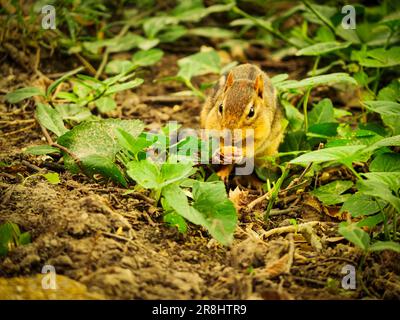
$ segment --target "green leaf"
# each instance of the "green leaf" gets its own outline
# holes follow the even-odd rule
[[[374,200],[375,199],[371,196],[366,195],[360,192],[357,192],[349,197],[344,203],[340,211],[345,213],[346,211],[350,213],[352,217],[356,217],[368,215],[371,215],[378,212],[386,206],[386,202],[380,199]]]
[[[36,146],[28,147],[25,152],[30,154],[37,155],[42,155],[49,154],[60,153],[60,150],[57,148],[53,147],[49,145],[38,145],[40,146]]]
[[[60,84],[66,80],[73,75],[76,74],[84,69],[84,67],[79,67],[65,74],[61,77],[52,83],[48,88],[46,94],[48,98],[58,86]]]
[[[163,57],[164,53],[161,49],[158,49],[154,48],[156,49],[145,50],[139,51],[134,54],[132,58],[132,61],[134,65],[141,66],[147,66],[152,65],[156,63]]]
[[[144,81],[144,80],[140,78],[138,78],[134,79],[134,80],[120,84],[116,84],[107,89],[107,90],[104,95],[108,95],[116,93],[122,91],[130,89],[137,87],[143,83]]]
[[[334,109],[331,101],[328,97],[319,101],[309,113],[308,116],[310,126],[311,125],[323,123],[331,123],[336,122],[334,114]]]
[[[373,228],[384,221],[384,214],[382,213],[378,213],[378,214],[370,216],[367,217],[357,222],[356,225],[361,228],[364,227]]]
[[[127,187],[127,183],[121,171],[118,167],[113,161],[114,160],[107,156],[96,154],[90,154],[92,155],[85,156],[81,158],[82,165],[85,172],[88,176],[92,177],[96,174],[99,174],[110,179],[126,188]]]
[[[282,101],[281,99],[281,103],[285,110],[286,117],[289,122],[289,125],[293,132],[294,131],[299,130],[302,128],[304,121],[304,115],[288,101],[283,99]]]
[[[400,154],[396,153],[381,153],[383,154],[378,154],[375,158],[370,164],[369,168],[371,172],[400,172]]]
[[[389,188],[395,192],[397,192],[400,188],[400,172],[370,172],[368,173],[363,173],[364,176],[368,179],[374,181],[380,182],[384,184],[389,187]]]
[[[351,146],[346,146],[334,147],[313,151],[302,155],[290,161],[290,163],[297,164],[306,164],[311,162],[318,163],[324,162],[331,161],[339,162],[344,164],[353,162],[360,158],[360,151],[367,147],[364,145],[355,145]]]
[[[85,173],[90,174],[96,170],[99,172],[111,172],[113,180],[118,183],[123,181],[119,176],[115,167],[109,164],[114,162],[116,153],[120,151],[121,147],[117,140],[115,129],[121,128],[134,136],[138,135],[143,131],[144,125],[140,120],[135,120],[105,119],[107,120],[91,121],[82,122],[66,133],[57,140],[59,144],[65,147],[80,160],[84,168]],[[68,154],[62,151],[66,168],[74,173],[78,172],[79,168],[72,157]],[[101,159],[108,159],[108,162],[101,163]],[[95,156],[94,158],[90,156]]]
[[[7,94],[6,93],[5,99],[10,103],[17,103],[25,99],[29,98],[33,96],[45,96],[44,92],[40,89],[36,87],[24,87],[26,88],[21,88]]]
[[[178,60],[178,65],[180,69],[177,76],[187,80],[189,80],[193,77],[210,73],[219,73],[221,68],[221,64],[219,55],[215,50],[211,50],[213,51],[200,52],[190,56]]]
[[[355,224],[350,224],[346,222],[341,222],[339,225],[339,233],[343,236],[348,240],[365,251],[367,251],[369,247],[370,242],[370,238],[369,235]]]
[[[392,194],[391,190],[387,184],[382,182],[378,180],[363,180],[357,182],[357,187],[360,193],[367,195],[380,198],[388,202],[400,213],[400,199]]]
[[[172,227],[176,227],[180,233],[186,233],[187,231],[187,225],[185,219],[180,215],[174,211],[172,212],[166,213],[163,217],[163,221],[170,225]],[[165,208],[163,204],[164,210]],[[163,199],[165,202],[164,198]]]
[[[236,210],[232,202],[227,197],[225,186],[222,181],[214,182],[199,182],[194,183],[192,191],[194,199],[193,207],[197,210],[202,213],[206,221],[206,228],[214,238],[224,245],[229,245],[232,241],[237,222],[237,215]]]
[[[186,178],[193,174],[197,170],[193,169],[193,164],[189,162],[187,163],[166,163],[162,164],[161,169],[162,185],[163,187],[169,184],[181,181]]]
[[[47,104],[37,103],[37,105],[35,113],[38,120],[43,126],[54,133],[58,136],[60,136],[69,131],[65,127],[62,118],[58,111],[53,108]]]
[[[347,200],[351,196],[348,194],[343,195],[341,194],[349,189],[354,185],[351,181],[340,180],[336,180],[336,181],[329,183],[318,188],[314,190],[310,193],[318,198],[323,204],[328,205],[332,205],[336,204],[341,203]]]
[[[128,60],[112,60],[107,64],[105,68],[105,72],[108,74],[119,74],[129,72],[127,71],[132,70],[135,65],[134,63]]]
[[[400,244],[396,242],[390,241],[378,241],[374,243],[369,247],[369,251],[373,252],[374,251],[390,250],[400,253]]]
[[[352,60],[357,60],[361,65],[365,67],[376,68],[382,68],[395,66],[400,64],[400,47],[392,47],[386,50],[383,48],[379,48],[366,51],[352,51]]]
[[[162,177],[158,165],[148,160],[142,160],[140,161],[132,161],[127,164],[127,172],[128,176],[134,180],[138,184],[144,188],[149,189],[161,189]]]
[[[315,44],[307,47],[300,50],[295,54],[298,56],[317,56],[321,55],[349,47],[351,44],[351,42],[341,43],[334,41],[330,41],[332,42],[324,42]]]
[[[290,80],[284,81],[276,84],[278,90],[281,91],[292,89],[296,89],[301,88],[312,86],[312,87],[325,84],[338,83],[343,82],[352,84],[357,85],[357,81],[346,73],[331,73],[333,74],[323,75],[307,78],[300,81]]]
[[[189,205],[188,199],[182,189],[176,184],[169,184],[163,188],[162,194],[169,206],[173,208],[178,214],[182,216],[189,221],[195,224],[199,225],[206,226],[207,222],[200,212],[199,212]]]
[[[400,135],[395,135],[397,136],[394,136],[382,139],[374,143],[370,146],[369,145],[368,150],[375,150],[382,147],[396,146],[400,146]]]
[[[91,113],[89,108],[85,107],[75,104],[57,104],[55,108],[61,116],[63,120],[68,120],[78,122],[78,123],[87,120],[92,117],[94,117]]]
[[[106,97],[101,97],[101,98],[96,100],[95,103],[96,106],[101,113],[105,113],[108,112],[115,110],[116,106],[117,106],[115,101],[112,97],[108,96],[104,96]]]
[[[52,173],[54,172],[50,173],[43,174],[43,177],[45,177],[47,181],[51,184],[56,184],[60,183],[60,178],[58,173]]]
[[[383,100],[397,102],[395,101],[400,101],[400,79],[397,79],[392,81],[389,85],[381,89],[378,94],[377,99],[378,100]]]
[[[400,112],[400,103],[395,103],[397,102],[378,100],[380,101],[367,101],[361,102],[370,110],[376,112],[382,115],[395,116],[399,116]]]
[[[25,232],[25,233],[20,234],[19,239],[18,238],[19,245],[26,245],[30,243],[31,243],[31,236],[29,232]]]

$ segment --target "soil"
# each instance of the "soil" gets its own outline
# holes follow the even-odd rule
[[[316,200],[300,190],[294,190],[282,195],[268,222],[264,222],[262,214],[266,207],[265,201],[249,209],[248,204],[261,195],[256,190],[243,187],[232,196],[240,210],[239,224],[231,247],[222,247],[200,227],[191,224],[187,234],[183,235],[163,222],[161,209],[156,207],[146,193],[125,194],[125,190],[110,184],[99,184],[82,175],[73,175],[65,171],[60,163],[47,156],[34,156],[23,153],[26,147],[45,143],[41,130],[34,120],[34,107],[32,102],[18,105],[7,104],[3,95],[0,99],[1,152],[0,160],[8,165],[0,170],[0,223],[10,221],[18,224],[23,231],[30,231],[32,243],[13,249],[6,257],[0,258],[0,287],[7,289],[0,292],[0,299],[25,298],[158,299],[400,299],[400,256],[391,252],[365,255],[338,235],[337,226],[341,219],[327,214]],[[176,74],[179,55],[168,53],[156,66],[144,72],[145,83],[135,91],[126,91],[117,96],[118,110],[116,115],[125,118],[140,118],[153,130],[170,120],[177,120],[184,127],[198,128],[201,102],[197,99],[174,103],[146,101],[147,96],[163,96],[186,88],[177,83],[152,80]],[[260,48],[250,48],[246,54],[247,61],[261,65],[272,74],[287,71],[292,78],[299,78],[307,69],[305,62],[299,59],[276,62],[267,59],[269,52],[260,52]],[[33,85],[36,75],[24,69],[8,56],[2,64],[0,86],[2,95],[21,86]],[[59,289],[56,294],[50,295],[38,285],[43,278],[42,267],[49,264],[55,267]],[[342,288],[342,268],[347,265],[355,266],[358,284],[354,290]],[[52,185],[36,172],[58,171],[62,182]],[[59,67],[54,59],[51,73],[64,72],[65,66]],[[331,175],[348,174],[344,169],[337,168]],[[265,232],[282,227],[281,232],[269,235]],[[198,80],[212,81],[213,77],[206,76]],[[298,231],[292,223],[293,217],[298,222]],[[71,59],[71,69],[78,62]]]

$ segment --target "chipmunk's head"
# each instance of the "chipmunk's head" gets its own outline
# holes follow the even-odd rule
[[[207,128],[225,132],[225,136],[229,130],[230,139],[235,145],[240,142],[241,147],[246,155],[250,155],[255,153],[248,148],[256,149],[263,139],[270,134],[272,118],[272,110],[266,104],[264,85],[263,75],[259,74],[254,80],[246,79],[235,79],[232,72],[228,74],[222,90],[218,97],[213,101],[213,106],[211,110],[205,126]],[[227,143],[224,139],[222,143]]]
[[[264,107],[264,85],[262,75],[258,75],[255,80],[239,79],[235,80],[233,74],[234,73],[229,73],[222,93],[215,103],[214,107],[217,115],[220,120],[221,129],[239,129],[254,128],[263,112]]]

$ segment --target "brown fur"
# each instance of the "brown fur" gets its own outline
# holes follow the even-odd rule
[[[227,77],[222,77],[214,89],[214,91],[207,99],[203,107],[200,117],[202,128],[219,130],[228,129],[254,129],[254,154],[257,165],[262,165],[266,162],[258,158],[275,154],[283,137],[283,130],[281,122],[282,118],[282,113],[280,108],[277,103],[276,94],[269,77],[260,69],[256,65],[244,64],[236,67],[231,70]],[[250,118],[248,116],[248,111],[249,103],[254,104],[255,116]],[[221,103],[223,106],[223,113],[219,114],[219,107]]]

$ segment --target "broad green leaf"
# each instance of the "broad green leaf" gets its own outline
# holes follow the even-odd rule
[[[192,192],[194,199],[193,207],[197,210],[202,213],[206,221],[206,227],[212,236],[221,243],[225,245],[230,244],[233,239],[233,235],[236,228],[237,220],[237,215],[236,210],[232,202],[227,197],[225,186],[223,182],[202,182],[198,181],[193,186]]]
[[[393,102],[400,101],[400,79],[397,79],[392,81],[389,85],[381,89],[378,94],[377,99],[378,100],[382,100],[391,101]]]
[[[206,221],[202,214],[190,205],[186,196],[182,189],[176,184],[169,184],[163,188],[162,194],[169,206],[173,208],[173,210],[186,219],[191,222],[198,225],[206,226]]]
[[[215,50],[211,50],[213,51],[200,52],[190,56],[178,60],[178,65],[180,69],[177,76],[187,80],[189,80],[193,77],[210,73],[219,73],[221,68],[221,64],[219,55]]]
[[[366,101],[362,102],[367,108],[382,115],[395,116],[399,116],[400,114],[400,103],[389,101],[377,100],[379,101]]]
[[[386,202],[380,199],[375,199],[371,196],[366,195],[360,192],[357,192],[349,197],[344,203],[340,211],[345,213],[346,211],[350,213],[352,217],[356,217],[368,215],[371,215],[378,212],[386,206]]]
[[[106,96],[104,97],[100,97],[102,98],[96,100],[95,103],[96,106],[101,113],[104,113],[109,112],[115,110],[116,106],[117,106],[115,100],[110,96]]]
[[[36,146],[28,147],[25,152],[30,154],[37,155],[42,155],[49,154],[60,153],[60,150],[57,148],[53,147],[49,145],[40,145]]]
[[[95,154],[90,154],[92,155],[85,156],[81,158],[82,165],[84,170],[87,175],[92,177],[96,174],[100,174],[104,177],[108,178],[126,188],[128,186],[124,177],[121,171],[111,158],[107,156]]]
[[[339,225],[339,233],[343,236],[348,240],[365,251],[367,251],[369,247],[370,242],[370,238],[369,235],[355,224],[350,224],[346,222],[341,222]]]
[[[33,96],[45,96],[44,92],[40,89],[36,87],[24,87],[26,88],[21,88],[14,91],[6,94],[5,99],[10,103],[17,103],[25,99],[29,98]]]
[[[400,172],[400,154],[396,153],[381,153],[383,154],[378,154],[375,158],[370,164],[369,168],[371,172]]]
[[[392,192],[388,185],[378,180],[367,180],[357,181],[357,187],[360,192],[366,195],[374,197],[380,198],[388,202],[400,213],[400,199],[392,194]]]
[[[378,241],[374,243],[369,247],[369,251],[375,251],[390,250],[400,253],[400,244],[396,242],[390,241]]]
[[[161,189],[162,177],[158,165],[148,160],[142,160],[140,161],[132,161],[127,164],[127,172],[128,176],[134,180],[138,184],[144,188],[151,189]]]
[[[162,164],[161,169],[162,185],[163,187],[169,184],[177,182],[182,180],[188,177],[194,173],[197,170],[193,169],[193,164],[189,162],[190,163],[166,163]]]
[[[307,47],[300,50],[295,54],[298,56],[314,56],[323,55],[327,53],[346,48],[350,46],[351,42],[341,43],[334,41],[330,41],[332,42],[324,42],[315,44]]]
[[[318,163],[332,161],[343,163],[350,163],[360,158],[360,151],[366,147],[365,145],[356,145],[352,146],[346,146],[334,147],[313,151],[302,155],[290,161],[290,163],[299,164],[306,164],[311,162]]]
[[[288,101],[284,99],[280,101],[285,110],[286,117],[289,122],[289,124],[290,128],[294,131],[301,129],[303,125],[304,121],[304,115]]]
[[[341,194],[351,188],[354,184],[350,181],[341,180],[337,180],[322,186],[310,192],[310,193],[318,198],[323,204],[328,205],[332,205],[336,204],[341,203],[347,200],[351,196],[348,194]]]
[[[369,147],[368,146],[368,150],[375,150],[382,147],[396,146],[400,146],[400,135],[395,135],[397,136],[394,136],[382,139],[376,142]]]
[[[122,181],[112,166],[110,171],[110,162],[113,163],[115,158],[116,153],[120,151],[121,147],[117,140],[115,129],[120,127],[134,136],[138,135],[143,131],[144,125],[140,120],[135,120],[105,119],[107,120],[89,121],[83,122],[76,126],[65,134],[58,138],[57,142],[68,149],[72,153],[81,161],[85,171],[90,174],[94,169],[106,172],[112,172],[113,176],[111,178],[115,178],[117,182]],[[62,152],[64,157],[64,163],[67,169],[75,173],[79,171],[79,167],[68,153]],[[101,162],[96,160],[101,158],[89,159],[90,164],[96,163],[99,167],[91,168],[85,165],[85,158],[91,156],[101,156],[105,159],[109,159],[109,163],[104,163],[104,169]]]
[[[161,42],[173,42],[177,40],[183,36],[187,33],[187,29],[183,26],[179,25],[172,25],[163,29],[163,31],[158,34],[157,37],[160,41]]]
[[[334,109],[331,101],[328,97],[319,101],[309,113],[308,116],[310,126],[311,125],[323,123],[331,123],[336,122],[334,115]]]
[[[152,65],[158,62],[163,56],[164,52],[160,49],[152,49],[148,50],[145,50],[139,51],[134,54],[132,58],[132,61],[134,65],[143,66],[147,66]]]
[[[69,131],[65,127],[62,118],[59,112],[47,104],[37,103],[37,105],[35,113],[38,120],[43,126],[54,133],[58,136],[60,136]]]
[[[400,172],[371,172],[362,174],[369,180],[380,182],[386,185],[392,190],[396,192],[400,189]]]
[[[50,172],[52,173],[49,173],[43,174],[43,177],[46,178],[47,181],[51,184],[56,184],[60,183],[60,178],[58,173]]]
[[[331,73],[333,74],[323,75],[307,78],[300,81],[290,80],[281,82],[276,85],[278,90],[282,91],[291,89],[295,89],[325,84],[338,83],[343,82],[352,84],[357,85],[357,81],[346,73]]]

